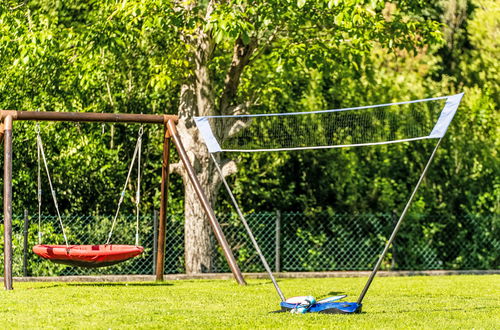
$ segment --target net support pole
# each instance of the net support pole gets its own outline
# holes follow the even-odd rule
[[[176,128],[174,121],[169,120],[167,126],[170,134],[179,154],[179,156],[184,166],[201,204],[208,217],[215,236],[222,248],[226,260],[236,281],[241,285],[246,285],[244,278],[231,250],[213,210],[203,189],[190,162],[185,149]]]
[[[381,265],[381,264],[397,234],[402,223],[410,207],[418,189],[422,182],[438,149],[442,140],[442,136],[438,141],[418,181],[409,199],[406,204],[404,209],[400,216],[386,245],[368,279],[357,301],[358,304],[361,304],[373,280]]]
[[[242,213],[240,208],[224,176],[220,167],[212,153],[209,153],[214,163],[224,185],[230,197],[239,217],[243,224],[257,253],[259,256],[263,265],[271,280],[281,300],[285,301],[286,299],[275,278],[270,268],[268,263],[263,254],[255,238],[251,229]]]
[[[163,281],[164,277],[165,254],[166,226],[166,214],[168,203],[169,176],[170,160],[170,142],[171,138],[166,124],[164,130],[162,163],[161,186],[161,192],[160,209],[158,231],[158,236],[156,250],[156,267],[155,271],[156,275],[156,281]]]
[[[12,136],[13,120],[12,116],[8,115],[4,119],[3,123],[4,125],[4,189],[3,196],[4,218],[4,288],[7,290],[13,290],[12,267]]]

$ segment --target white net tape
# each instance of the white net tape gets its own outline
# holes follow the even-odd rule
[[[443,137],[457,109],[463,94],[412,101],[342,109],[308,112],[269,114],[195,117],[195,122],[208,148],[211,153],[224,151],[239,152],[276,151],[331,148],[383,144]]]

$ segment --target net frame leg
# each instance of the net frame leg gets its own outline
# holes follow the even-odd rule
[[[395,226],[391,235],[383,250],[366,283],[357,301],[358,304],[361,304],[373,280],[381,265],[381,264],[394,240],[405,217],[411,205],[415,195],[421,184],[440,145],[442,140],[442,136],[438,141],[431,155],[428,160],[426,165],[409,199],[406,204],[404,209],[401,214],[398,221]]]
[[[247,221],[242,212],[227,181],[224,176],[220,167],[217,161],[212,153],[209,153],[214,163],[224,185],[230,197],[238,215],[244,226],[256,251],[258,254],[264,267],[270,278],[279,296],[282,301],[287,301],[273,274],[266,259],[263,254]]]

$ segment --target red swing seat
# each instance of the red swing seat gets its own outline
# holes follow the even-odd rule
[[[53,262],[73,266],[93,268],[110,266],[124,261],[139,255],[143,252],[144,248],[142,246],[128,245],[47,245],[34,245],[33,252],[42,258],[47,259]]]

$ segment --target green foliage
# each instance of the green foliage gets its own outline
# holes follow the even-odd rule
[[[466,55],[465,59],[460,64],[460,69],[464,71],[463,75],[466,80],[467,84],[481,89],[483,93],[490,95],[497,106],[500,102],[500,86],[499,81],[500,74],[498,67],[498,56],[500,52],[499,35],[500,19],[500,15],[497,14],[500,9],[498,2],[489,0],[475,2],[477,7],[468,23],[468,38],[473,47]]]
[[[144,113],[176,113],[181,86],[191,79],[200,63],[191,58],[195,50],[190,42],[199,31],[205,31],[215,44],[208,64],[214,99],[224,93],[235,44],[254,45],[255,51],[242,71],[231,105],[250,104],[244,111],[259,112],[303,111],[413,99],[465,91],[465,97],[412,211],[453,217],[456,213],[498,214],[500,205],[498,110],[498,3],[490,0],[408,1],[388,2],[380,0],[274,0],[263,2],[236,0],[222,2],[149,0],[64,2],[31,1],[23,2],[10,0],[0,2],[0,108],[20,110]],[[246,210],[270,211],[275,209],[311,212],[389,212],[401,210],[432,147],[429,142],[363,149],[252,155],[240,155],[238,178],[232,178],[238,198]],[[126,172],[136,137],[137,126],[42,123],[42,132],[57,193],[64,213],[108,214],[113,212]],[[16,122],[14,132],[14,210],[29,209],[31,214],[36,213],[36,152],[33,123]],[[158,208],[162,128],[150,127],[144,145],[143,212]],[[182,208],[182,181],[173,176],[170,206],[177,212]],[[123,212],[132,212],[134,199],[133,187],[129,187]],[[54,213],[44,178],[44,213]],[[429,236],[441,228],[439,223],[422,223]]]
[[[241,38],[245,44],[256,38],[268,42],[260,44],[254,62],[243,79],[241,91],[235,101],[265,97],[276,88],[273,84],[284,84],[280,94],[294,97],[294,90],[309,79],[307,72],[321,76],[326,72],[339,72],[339,68],[357,68],[377,41],[394,49],[400,48],[415,49],[422,41],[431,42],[439,40],[436,23],[418,18],[419,7],[405,4],[389,13],[383,1],[318,1],[294,2],[279,0],[263,4],[249,4],[245,1],[236,1],[218,5],[208,20],[201,16],[207,5],[203,2],[182,9],[167,1],[150,1],[114,2],[110,1],[75,4],[58,3],[54,7],[42,1],[33,1],[27,4],[5,3],[1,5],[2,35],[0,50],[2,54],[0,84],[0,104],[2,108],[30,110],[132,112],[153,113],[171,109],[177,100],[177,89],[193,67],[192,63],[186,63],[186,55],[189,50],[179,37],[188,34],[201,27],[212,33],[218,45],[212,66],[217,86],[221,89],[225,74],[225,67],[231,58],[228,54],[236,38]],[[102,194],[105,188],[118,187],[125,167],[112,171],[122,158],[119,154],[120,148],[130,152],[131,134],[113,135],[109,144],[112,150],[106,150],[97,130],[84,141],[73,142],[78,154],[85,152],[87,156],[77,155],[61,146],[57,146],[61,156],[53,172],[68,174],[64,181],[67,188],[60,194],[69,198],[61,203],[72,206],[72,213],[81,212],[84,205],[96,212],[109,212],[110,194]],[[50,144],[82,135],[81,129],[66,125],[64,129],[55,129],[56,138]],[[22,179],[16,182],[16,187],[22,187],[22,196],[29,196],[30,189],[25,189],[30,174],[28,169]],[[96,187],[94,191],[77,191],[76,187]],[[78,169],[77,163],[96,174],[92,175]],[[277,107],[271,104],[266,105],[267,110],[283,108],[287,103]],[[103,162],[91,164],[97,157],[92,155],[92,150]],[[30,141],[30,135],[21,134],[21,140]],[[149,182],[158,179],[157,175],[147,176]],[[414,12],[414,16],[407,16],[405,12]],[[321,102],[315,102],[314,106],[321,106]],[[293,81],[296,87],[287,85]],[[22,153],[29,157],[34,153]],[[66,156],[76,155],[74,160]]]
[[[279,112],[315,110],[416,99],[465,91],[465,97],[424,184],[419,193],[420,199],[411,210],[418,212],[452,215],[463,211],[488,214],[499,212],[498,181],[499,176],[498,157],[498,103],[491,91],[496,80],[494,64],[485,72],[477,66],[482,60],[491,63],[495,47],[482,45],[495,44],[493,24],[483,25],[472,20],[472,40],[482,37],[490,38],[462,58],[462,65],[478,70],[467,78],[471,85],[442,73],[439,82],[432,79],[442,68],[438,50],[448,45],[440,44],[415,49],[415,53],[402,50],[389,51],[377,45],[355,66],[351,60],[344,66],[336,61],[334,70],[324,70],[330,59],[326,57],[317,62],[321,67],[308,67],[297,61],[283,69],[280,54],[270,53],[267,62],[249,69],[248,76],[255,77],[275,72],[258,93],[264,96],[259,99],[261,112],[275,111]],[[434,142],[417,142],[409,144],[342,150],[297,152],[293,153],[238,155],[240,161],[239,172],[234,184],[245,209],[315,210],[332,208],[337,212],[384,212],[401,210],[429,155]],[[475,79],[479,75],[489,74],[490,80]],[[477,57],[481,47],[485,47],[484,55]],[[474,58],[476,67],[466,64]],[[477,8],[477,16],[481,17],[483,9]],[[279,63],[274,72],[270,65],[274,63]],[[484,10],[494,5],[488,2]],[[491,15],[492,22],[499,15]],[[482,34],[475,31],[482,28]]]
[[[164,113],[176,101],[165,82],[166,76],[175,79],[175,74],[164,74],[162,67],[173,63],[163,62],[159,65],[158,55],[164,51],[170,35],[168,29],[159,34],[151,26],[152,22],[145,17],[134,19],[142,8],[122,8],[122,3],[93,1],[82,4],[70,4],[59,2],[53,6],[43,1],[31,1],[27,3],[3,2],[0,6],[0,54],[0,109],[30,110],[142,113]],[[124,181],[135,143],[137,126],[81,124],[42,124],[41,128],[50,168],[63,212],[95,214],[113,212]],[[36,152],[33,123],[16,123],[14,131],[14,210],[29,209],[31,213],[36,210]],[[143,211],[158,207],[162,128],[147,127],[143,152]],[[133,196],[132,185],[126,199],[125,212],[132,210]],[[44,194],[44,210],[54,213],[49,194]],[[150,4],[147,10],[159,10],[158,6]],[[48,192],[47,182],[43,179],[44,191]],[[166,28],[170,24],[158,21]],[[162,39],[166,44],[157,44]]]

